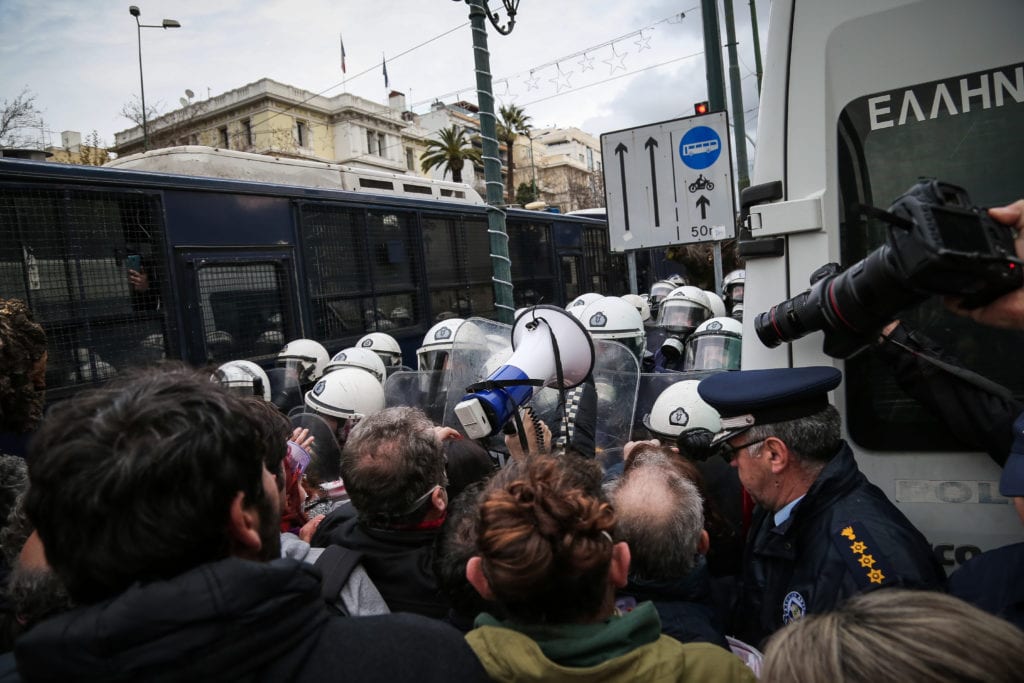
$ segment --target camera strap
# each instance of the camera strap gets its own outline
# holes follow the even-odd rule
[[[1007,401],[1017,401],[1011,392],[1005,387],[978,374],[964,368],[944,361],[927,353],[911,347],[901,342],[885,337],[886,343],[890,343],[960,379],[988,393]]]
[[[913,222],[896,215],[888,211],[872,206],[858,203],[854,203],[850,208],[855,215],[860,215],[875,218],[893,226],[901,228],[905,230],[910,230],[913,226]]]

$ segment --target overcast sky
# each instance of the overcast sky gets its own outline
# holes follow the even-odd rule
[[[472,42],[466,3],[441,0],[137,0],[143,23],[159,25],[165,17],[180,21],[181,29],[142,29],[142,46],[147,104],[165,112],[176,109],[187,88],[202,100],[266,77],[329,97],[345,90],[381,103],[387,100],[380,60],[385,56],[391,89],[403,91],[415,112],[428,111],[430,101],[476,100]],[[500,104],[518,104],[531,116],[534,127],[577,126],[595,135],[692,114],[694,101],[707,99],[700,0],[524,0],[511,36],[501,36],[488,25],[494,90]],[[118,113],[139,91],[137,31],[126,0],[0,0],[0,101],[13,99],[26,85],[34,93],[52,144],[59,144],[62,130],[75,130],[87,135],[95,129],[105,144],[132,124]],[[747,127],[756,126],[756,87],[748,0],[733,0]],[[771,0],[756,0],[763,52]],[[348,75],[341,73],[339,35],[344,38]]]

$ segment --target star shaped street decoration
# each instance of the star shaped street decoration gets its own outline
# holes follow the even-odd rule
[[[535,77],[532,71],[530,73],[530,77],[524,82],[526,86],[528,91],[531,90],[539,89],[539,79]]]
[[[625,52],[620,55],[615,50],[613,45],[613,54],[610,58],[602,61],[610,66],[610,74],[614,74],[616,70],[621,69],[626,72],[625,59],[629,52]]]
[[[499,99],[513,101],[517,98],[517,93],[510,92],[510,86],[509,82],[506,78],[504,81],[505,88],[504,92],[499,95]]]
[[[558,66],[558,72],[557,76],[548,80],[554,84],[556,88],[556,92],[560,92],[564,89],[568,90],[572,87],[569,81],[569,77],[574,73],[571,71],[565,74]]]
[[[594,58],[586,54],[584,54],[582,58],[578,63],[581,68],[581,72],[584,72],[588,70],[592,70],[594,68],[593,65]]]
[[[638,52],[647,49],[651,49],[650,43],[651,39],[651,36],[644,37],[642,30],[639,37],[634,43],[638,46]]]

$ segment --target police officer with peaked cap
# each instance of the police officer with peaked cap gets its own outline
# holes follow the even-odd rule
[[[714,437],[722,456],[736,468],[741,482],[757,504],[747,539],[743,570],[733,615],[732,632],[747,643],[759,645],[777,629],[808,614],[827,612],[853,594],[889,585],[943,590],[946,578],[926,538],[860,471],[850,448],[841,438],[839,412],[828,402],[828,393],[840,385],[842,374],[832,366],[739,371],[717,374],[703,380],[697,389],[701,397],[720,413],[722,430]]]

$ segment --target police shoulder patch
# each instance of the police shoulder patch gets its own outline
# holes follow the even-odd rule
[[[838,525],[831,534],[833,542],[839,553],[844,559],[853,577],[861,589],[888,584],[894,580],[891,569],[886,557],[880,553],[880,549],[864,525],[856,521],[847,521]]]
[[[783,616],[783,623],[786,624],[802,619],[806,613],[806,602],[803,596],[797,591],[791,591],[784,597],[782,606]]]

